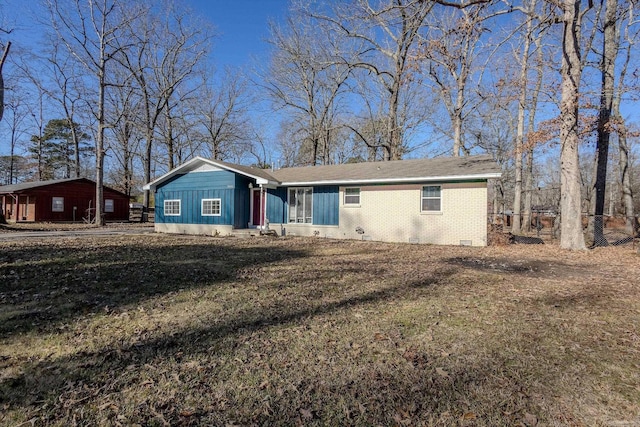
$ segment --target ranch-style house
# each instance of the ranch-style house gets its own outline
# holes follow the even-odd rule
[[[420,159],[287,168],[268,170],[197,157],[170,171],[144,187],[155,192],[155,231],[166,233],[229,235],[236,230],[251,228],[266,230],[279,235],[314,236],[333,238],[433,244],[483,246],[487,244],[487,182],[501,176],[500,168],[490,155],[452,158]]]

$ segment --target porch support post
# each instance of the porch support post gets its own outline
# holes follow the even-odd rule
[[[266,212],[265,211],[265,202],[264,198],[265,196],[264,192],[264,188],[262,184],[260,184],[260,222],[261,230],[264,230]]]
[[[20,214],[20,210],[19,195],[15,195],[17,196],[14,196],[15,202],[15,219],[16,223],[19,222]]]

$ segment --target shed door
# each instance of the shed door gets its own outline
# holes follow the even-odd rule
[[[17,221],[26,221],[28,220],[29,210],[29,200],[28,196],[24,195],[20,195],[19,198],[19,218],[17,218]]]

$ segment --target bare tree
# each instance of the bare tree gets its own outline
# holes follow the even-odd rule
[[[217,83],[205,76],[202,90],[195,101],[194,112],[206,155],[217,160],[225,160],[232,156],[233,146],[249,144],[252,136],[251,127],[248,115],[249,101],[246,81],[236,70],[228,69]]]
[[[532,135],[535,130],[539,98],[543,84],[544,70],[545,64],[542,46],[542,35],[540,32],[535,39],[536,50],[535,79],[528,108],[529,114],[528,113],[527,135]],[[525,192],[523,211],[523,223],[526,231],[531,231],[532,206],[534,186],[534,157],[535,143],[527,136],[526,147],[526,160],[524,172],[524,178],[525,182],[524,186]]]
[[[4,45],[0,44],[0,49],[2,50],[2,54],[0,57],[0,121],[2,120],[4,112],[5,83],[4,82],[3,72],[3,68],[6,62],[11,46],[11,41],[7,41]],[[7,33],[8,31],[0,29],[1,32]]]
[[[273,47],[272,59],[268,69],[263,72],[266,83],[265,88],[276,108],[286,110],[291,116],[290,125],[296,124],[295,134],[300,142],[298,151],[307,153],[303,162],[312,165],[329,162],[329,151],[334,133],[340,98],[345,89],[351,66],[341,59],[341,48],[324,26],[314,26],[312,21],[300,13],[292,10],[292,16],[288,17],[284,28],[271,23],[270,30],[271,34],[270,41]]]
[[[561,233],[560,246],[565,249],[582,250],[586,248],[582,229],[581,206],[580,169],[578,151],[579,141],[578,116],[579,106],[580,84],[583,66],[581,54],[581,29],[584,13],[581,9],[581,0],[563,0],[560,6],[563,14],[561,18],[563,26],[561,79],[562,77],[560,114],[562,122],[560,132],[561,154],[561,177],[560,181],[561,191],[560,207],[561,211]]]
[[[384,160],[396,160],[402,157],[406,148],[403,133],[406,129],[401,112],[402,99],[411,88],[411,74],[415,74],[415,62],[411,59],[416,57],[419,38],[419,33],[423,28],[426,17],[431,11],[435,3],[418,0],[390,0],[373,4],[368,0],[353,0],[346,3],[334,3],[332,15],[311,14],[321,22],[326,22],[331,30],[345,37],[354,44],[355,54],[351,59],[344,58],[345,62],[353,68],[360,70],[380,85],[380,95],[384,97],[384,109],[385,135],[381,147],[384,151]],[[373,117],[382,115],[377,113]]]
[[[9,113],[9,117],[5,114],[5,121],[9,131],[9,142],[10,148],[8,174],[5,180],[4,184],[15,184],[17,176],[16,171],[16,151],[17,145],[23,135],[26,133],[25,122],[29,114],[28,109],[22,97],[23,95],[14,90],[11,94],[12,96],[7,100],[5,100],[5,113]]]
[[[56,112],[57,117],[63,116],[66,121],[75,124],[70,129],[74,152],[73,175],[79,178],[81,171],[80,161],[83,150],[81,146],[82,135],[80,114],[83,106],[86,92],[78,67],[78,63],[68,53],[56,35],[51,35],[47,44],[48,48],[44,56],[39,56],[26,52],[20,52],[14,63],[16,68],[20,71],[22,78],[27,80],[31,86],[35,87],[40,95],[42,104],[46,101],[53,101],[56,105],[55,110],[61,109],[63,114]],[[38,127],[42,130],[44,121],[42,114],[45,105],[40,105]]]
[[[602,23],[602,50],[599,55],[600,57],[599,66],[601,77],[600,102],[597,123],[597,137],[595,163],[595,173],[591,185],[594,196],[591,200],[589,209],[590,215],[587,231],[587,240],[590,245],[599,246],[606,246],[607,242],[604,236],[604,212],[607,175],[607,167],[609,159],[610,122],[613,100],[615,80],[615,63],[619,48],[619,31],[618,0],[610,0],[606,2],[604,15]]]
[[[44,138],[43,131],[45,126],[46,118],[46,110],[47,90],[45,82],[45,76],[34,71],[34,69],[39,69],[38,58],[26,51],[18,50],[18,54],[12,56],[10,61],[14,72],[10,79],[15,83],[9,88],[14,96],[18,90],[23,90],[26,96],[24,97],[23,102],[28,111],[28,115],[30,115],[33,129],[30,141],[26,148],[30,155],[35,161],[35,179],[40,180],[50,179],[50,174],[45,169],[43,148]],[[38,64],[34,68],[33,64]]]
[[[35,156],[36,162],[36,174],[37,180],[44,180],[49,178],[45,170],[43,151],[44,136],[43,132],[45,125],[45,115],[44,104],[45,92],[41,85],[33,85],[37,93],[37,97],[30,103],[30,114],[36,127],[38,132],[37,135],[32,135],[31,139],[32,145],[29,150]]]
[[[95,151],[96,165],[96,192],[95,223],[99,226],[104,225],[103,210],[104,199],[103,194],[105,144],[104,142],[105,130],[110,124],[106,116],[105,97],[107,89],[110,85],[109,72],[114,63],[114,58],[129,47],[119,39],[127,25],[139,18],[145,10],[134,5],[125,9],[125,3],[121,0],[45,0],[45,5],[50,15],[51,25],[71,56],[75,58],[96,81],[96,100],[88,103],[97,122]]]
[[[177,5],[166,3],[161,15],[147,13],[144,19],[129,22],[127,29],[127,40],[131,41],[131,45],[126,49],[121,49],[117,61],[133,75],[140,93],[143,112],[141,124],[145,141],[143,156],[144,181],[150,183],[153,158],[154,138],[158,122],[176,90],[193,74],[199,61],[208,51],[209,35],[205,28],[198,28],[188,22],[188,13]],[[145,209],[149,207],[150,196],[149,191],[145,189],[143,202]]]
[[[70,127],[71,136],[74,148],[74,173],[75,177],[80,177],[81,171],[81,149],[80,145],[81,139],[81,132],[78,132],[79,127],[75,125],[78,121],[79,110],[81,106],[84,91],[82,82],[77,69],[77,65],[62,47],[58,39],[52,38],[50,46],[51,50],[47,59],[52,78],[51,80],[52,86],[47,92],[48,96],[59,104],[64,114],[64,118],[70,123],[75,124]]]
[[[519,234],[522,229],[521,215],[522,203],[521,197],[522,195],[523,159],[525,124],[525,115],[527,104],[527,88],[529,68],[529,60],[531,48],[534,37],[534,30],[537,12],[536,8],[537,4],[537,0],[532,0],[524,6],[526,18],[525,31],[523,35],[524,40],[520,62],[519,89],[517,123],[514,154],[515,156],[515,181],[513,206],[512,231],[513,234]]]
[[[171,169],[197,153],[202,152],[204,143],[201,130],[198,125],[198,120],[201,116],[199,108],[204,108],[208,101],[207,96],[203,95],[204,87],[202,83],[193,82],[190,87],[182,86],[177,89],[169,100],[158,122],[157,131],[159,140],[166,151],[167,167]]]
[[[617,86],[614,90],[614,96],[612,102],[611,127],[615,129],[618,139],[620,180],[622,196],[622,202],[624,210],[626,231],[632,235],[636,233],[636,222],[634,208],[633,192],[631,182],[631,172],[630,149],[627,137],[628,131],[625,121],[620,111],[622,96],[626,89],[625,84],[629,65],[631,61],[631,54],[638,37],[638,33],[633,33],[632,29],[640,23],[635,16],[634,9],[634,2],[628,2],[627,21],[627,25],[624,31],[624,38],[625,44],[623,52],[624,54]]]
[[[142,111],[140,96],[133,84],[131,74],[122,69],[117,69],[113,77],[117,83],[116,90],[109,91],[107,98],[107,108],[111,117],[114,117],[114,123],[110,130],[113,136],[111,150],[116,161],[117,173],[113,176],[114,186],[131,197],[135,179],[134,174],[135,167],[134,163],[142,138],[137,125]]]
[[[469,93],[469,86],[474,64],[479,54],[479,42],[484,30],[484,22],[495,13],[489,11],[488,4],[481,4],[464,9],[446,9],[433,18],[428,31],[423,40],[421,50],[428,63],[428,75],[435,85],[451,121],[453,148],[453,156],[459,156],[461,152],[468,153],[463,140],[463,123],[467,115],[478,105],[471,105],[472,101]]]

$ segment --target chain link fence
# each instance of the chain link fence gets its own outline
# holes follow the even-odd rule
[[[511,243],[542,243],[546,241],[553,241],[560,238],[560,215],[553,212],[542,212],[540,213],[533,213],[528,222],[526,217],[522,218],[523,222],[520,233],[516,236],[511,234],[513,217],[511,214],[497,214],[489,213],[488,218],[488,223],[490,238],[493,242],[505,241]],[[582,223],[586,244],[590,247],[615,246],[629,245],[634,247],[640,243],[640,233],[638,217],[611,216],[607,215],[598,216],[592,215],[582,215]]]
[[[637,244],[638,232],[638,223],[637,218],[626,218],[622,216],[610,216],[604,215],[600,216],[592,215],[585,215],[583,218],[583,228],[585,231],[585,239],[588,245],[593,247],[600,246],[619,246],[628,244],[633,245]]]

